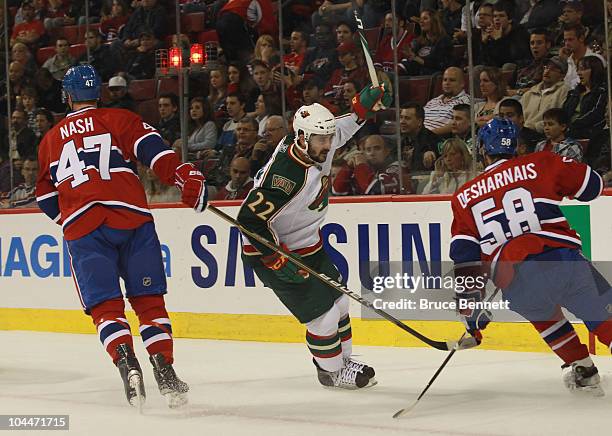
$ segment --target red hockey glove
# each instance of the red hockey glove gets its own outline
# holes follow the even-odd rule
[[[309,274],[300,268],[292,262],[290,262],[288,258],[279,252],[276,252],[270,255],[262,257],[261,261],[267,268],[272,270],[279,279],[285,282],[292,283],[303,283],[308,278]],[[285,252],[289,252],[289,250],[285,244],[282,244],[281,247]],[[300,256],[296,254],[291,254],[299,260]]]
[[[201,172],[191,163],[183,163],[176,169],[175,178],[175,185],[182,191],[182,201],[197,212],[201,212],[206,208],[208,192],[207,193],[206,181]]]

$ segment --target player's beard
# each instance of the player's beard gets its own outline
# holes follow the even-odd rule
[[[329,151],[330,150],[322,150],[316,155],[314,155],[309,152],[309,157],[314,161],[318,163],[322,163],[326,161]]]

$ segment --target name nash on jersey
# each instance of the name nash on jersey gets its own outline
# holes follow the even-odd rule
[[[60,127],[60,131],[62,139],[65,139],[75,134],[80,134],[92,132],[94,131],[94,126],[92,117],[87,117],[68,122],[66,125]]]

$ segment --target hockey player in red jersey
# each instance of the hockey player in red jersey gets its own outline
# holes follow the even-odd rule
[[[587,165],[546,151],[515,158],[518,130],[512,121],[494,118],[479,131],[479,141],[487,167],[483,173],[457,190],[452,199],[453,222],[450,255],[455,264],[455,275],[489,275],[502,292],[511,309],[529,320],[550,347],[564,362],[564,382],[571,391],[585,391],[594,395],[603,395],[597,370],[585,345],[581,343],[572,325],[563,314],[560,308],[565,308],[581,319],[592,333],[608,347],[612,341],[612,292],[609,284],[582,255],[580,237],[569,225],[559,207],[561,200],[566,197],[582,201],[591,201],[601,195],[603,184],[600,176]],[[468,332],[480,343],[481,332],[490,321],[489,313],[462,312]],[[459,300],[479,301],[483,299],[483,290],[472,289],[457,295]]]
[[[36,187],[37,200],[41,210],[62,227],[69,251],[74,282],[84,311],[92,317],[102,343],[118,368],[123,381],[127,398],[131,405],[141,407],[145,398],[142,371],[133,350],[133,343],[129,325],[124,312],[124,301],[119,282],[120,276],[125,284],[126,295],[139,320],[141,337],[150,356],[155,378],[170,407],[177,407],[187,402],[188,385],[178,378],[173,368],[173,347],[171,323],[165,307],[166,280],[161,255],[161,249],[143,188],[137,175],[136,160],[151,167],[163,183],[177,186],[182,192],[182,201],[201,213],[207,205],[207,190],[204,177],[191,163],[181,164],[176,154],[168,148],[156,130],[144,122],[138,115],[123,109],[97,109],[101,82],[96,70],[88,64],[69,68],[63,79],[63,93],[72,112],[46,134],[39,146],[40,169]]]

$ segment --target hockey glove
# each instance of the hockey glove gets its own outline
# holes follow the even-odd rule
[[[302,270],[285,256],[279,252],[277,252],[261,258],[262,263],[269,269],[271,269],[280,280],[289,283],[295,283],[297,284],[305,282],[309,275],[306,271]],[[290,251],[285,244],[280,245],[286,253]],[[301,257],[297,254],[292,254],[295,258],[300,259]]]
[[[352,100],[353,110],[361,120],[365,120],[374,117],[376,111],[387,108],[391,103],[392,98],[390,92],[385,87],[384,83],[377,87],[370,85],[366,86],[359,94],[354,96]]]
[[[467,291],[462,293],[458,293],[456,297],[460,315],[468,333],[480,344],[482,337],[481,330],[484,330],[490,322],[492,315],[490,311],[483,309],[475,308],[473,304],[482,302],[484,292],[480,290],[475,290],[471,291]]]
[[[204,176],[202,174],[192,163],[183,163],[176,169],[175,178],[175,185],[182,191],[182,202],[192,208],[197,212],[202,212],[206,207],[208,194]]]

